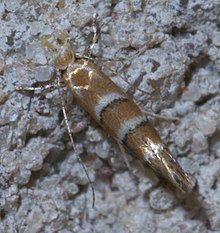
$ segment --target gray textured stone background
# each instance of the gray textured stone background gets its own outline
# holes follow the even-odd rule
[[[143,1],[139,0],[130,1],[87,1],[59,0],[55,1],[4,0],[0,2],[0,124],[0,232],[57,232],[61,233],[78,232],[86,233],[97,232],[168,233],[187,232],[220,232],[220,79],[220,1],[214,0]],[[131,95],[143,110],[151,111],[171,117],[178,117],[180,121],[164,121],[157,118],[153,120],[160,134],[180,163],[197,184],[196,190],[185,200],[178,198],[178,194],[170,189],[147,168],[145,170],[137,160],[131,160],[132,171],[129,171],[120,155],[120,151],[116,144],[92,122],[83,110],[79,108],[68,91],[64,90],[69,119],[73,129],[77,150],[73,154],[62,118],[60,100],[57,89],[31,92],[14,92],[15,86],[33,86],[51,83],[54,77],[53,63],[56,53],[45,45],[45,38],[61,35],[69,35],[71,44],[77,53],[86,54],[92,42],[92,18],[95,11],[98,16],[97,21],[98,37],[93,50],[93,55],[102,70]],[[95,187],[96,197],[95,209],[92,209],[92,198],[91,191],[84,173],[76,158],[77,154],[82,156]]]

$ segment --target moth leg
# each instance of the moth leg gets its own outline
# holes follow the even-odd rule
[[[67,113],[65,107],[64,100],[60,86],[61,82],[61,74],[57,69],[57,80],[59,95],[61,100],[63,116],[64,116],[64,121],[66,126],[70,141],[71,141],[73,151],[76,151],[76,145],[74,140],[72,134],[70,126],[68,119]],[[80,156],[78,155],[77,154],[77,158],[83,169],[90,185],[92,192],[92,198],[93,196],[92,204],[93,209],[95,205],[95,191],[93,183],[90,177],[86,166],[83,162]]]
[[[121,143],[117,140],[118,145],[122,153],[121,154],[124,160],[124,161],[127,166],[129,170],[131,170],[131,166],[126,154],[126,153]]]
[[[165,120],[175,121],[179,121],[180,119],[177,117],[167,116],[163,115],[165,116],[158,114],[154,113],[151,111],[142,110],[143,113],[146,113],[146,115],[149,115],[155,118],[157,118]]]

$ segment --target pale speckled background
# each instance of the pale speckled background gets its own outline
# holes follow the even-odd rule
[[[200,0],[158,1],[143,1],[139,0],[129,1],[76,1],[70,0],[50,1],[4,1],[0,2],[0,132],[0,209],[0,232],[57,232],[61,233],[78,232],[117,232],[148,233],[181,232],[220,232],[220,71],[220,2]],[[178,117],[179,121],[163,121],[156,118],[153,122],[179,162],[197,184],[195,191],[185,200],[181,199],[146,167],[145,171],[137,160],[131,160],[132,171],[129,171],[120,155],[120,151],[115,142],[108,138],[74,101],[69,92],[65,92],[70,123],[75,131],[81,131],[74,134],[77,150],[73,154],[62,118],[58,89],[33,92],[14,92],[15,86],[29,86],[50,83],[54,77],[53,63],[56,53],[46,47],[41,40],[47,36],[68,33],[71,44],[77,53],[86,54],[92,42],[92,17],[96,11],[97,17],[98,38],[93,50],[93,55],[101,69],[131,95],[143,110],[152,111],[162,115]],[[83,156],[91,178],[94,182],[96,194],[96,207],[92,210],[92,197],[88,182],[76,158],[76,154]],[[104,171],[111,175],[108,179],[104,179]],[[146,91],[140,93],[139,88]]]

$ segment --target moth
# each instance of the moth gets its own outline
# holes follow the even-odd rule
[[[66,85],[78,102],[81,107],[90,114],[93,119],[112,137],[134,156],[138,158],[149,166],[158,174],[164,178],[175,187],[185,194],[189,193],[193,188],[194,184],[181,167],[175,158],[171,154],[166,144],[164,143],[155,129],[151,124],[145,115],[128,95],[99,69],[95,64],[88,59],[77,56],[68,48],[61,53],[57,58],[55,62],[56,67],[62,71],[62,79]]]

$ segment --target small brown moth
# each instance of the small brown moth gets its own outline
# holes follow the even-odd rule
[[[62,70],[62,77],[64,82],[82,107],[101,125],[103,129],[133,155],[137,157],[148,164],[154,171],[167,180],[175,187],[182,191],[184,193],[189,193],[192,189],[194,185],[193,183],[180,166],[176,160],[171,154],[168,148],[162,140],[156,130],[149,122],[145,115],[141,111],[137,105],[110,79],[94,64],[88,59],[76,56],[70,49],[66,49],[56,60],[55,64],[58,69]]]

